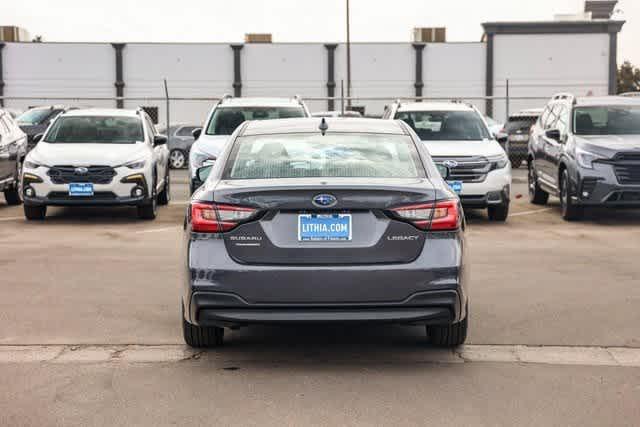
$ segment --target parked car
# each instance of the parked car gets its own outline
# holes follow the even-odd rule
[[[7,204],[12,205],[19,205],[22,201],[20,186],[20,178],[23,161],[27,150],[27,136],[19,127],[12,117],[6,110],[0,109],[0,189],[4,194]]]
[[[168,135],[168,141],[167,146],[169,150],[169,167],[173,169],[179,169],[187,167],[189,154],[191,147],[195,141],[193,134],[193,131],[199,127],[198,125],[188,124],[173,124],[167,133],[166,128],[160,129],[160,133]]]
[[[528,169],[530,201],[535,204],[546,204],[549,195],[560,197],[562,217],[568,221],[581,219],[585,208],[593,206],[628,207],[640,207],[640,98],[614,96],[577,98],[570,94],[563,93],[554,96],[549,102],[537,123],[533,126],[529,143]]]
[[[27,156],[24,163],[22,178],[25,217],[30,220],[40,220],[45,218],[47,206],[128,205],[138,207],[138,217],[145,219],[155,219],[158,205],[168,204],[170,197],[170,183],[168,165],[167,137],[157,133],[149,116],[141,110],[101,109],[72,110],[60,115],[44,134],[36,136],[35,141],[40,142]]]
[[[20,127],[28,136],[28,151],[31,151],[37,142],[34,139],[35,136],[44,132],[53,121],[62,113],[76,108],[72,107],[60,105],[53,105],[51,106],[46,106],[31,108],[20,115],[16,119]]]
[[[620,94],[620,96],[631,97],[640,97],[640,91],[636,91],[634,92],[628,92]]]
[[[451,170],[448,182],[459,195],[463,206],[470,209],[487,209],[490,221],[505,221],[508,216],[510,203],[511,169],[506,153],[490,132],[480,112],[472,105],[459,102],[411,103],[396,102],[385,109],[383,118],[390,120],[401,120],[408,124],[423,142],[437,164],[448,166]]]
[[[455,346],[465,342],[468,325],[467,274],[464,239],[465,222],[459,199],[444,181],[446,167],[437,168],[413,131],[403,122],[366,119],[314,119],[310,118],[246,122],[235,132],[213,166],[200,167],[197,172],[207,182],[195,192],[188,210],[185,231],[187,269],[183,269],[182,323],[185,342],[192,347],[213,347],[222,344],[225,327],[275,323],[359,322],[417,324],[426,325],[427,336],[434,345]]]
[[[509,118],[504,130],[507,135],[508,141],[507,145],[504,147],[508,154],[513,168],[519,168],[521,164],[525,161],[527,157],[529,137],[531,128],[542,113],[543,109],[526,109],[511,115]]]
[[[310,115],[313,117],[343,117],[358,118],[363,117],[361,113],[357,111],[324,111],[322,112],[315,112]]]
[[[189,158],[189,168],[191,180],[190,187],[192,194],[201,184],[195,173],[197,169],[203,165],[205,161],[214,161],[223,149],[229,137],[239,125],[248,120],[263,120],[284,118],[311,117],[307,107],[299,97],[287,98],[234,98],[227,95],[217,104],[213,107],[206,120],[204,129],[197,128],[193,133],[196,141],[192,146]]]
[[[486,122],[490,132],[493,136],[497,137],[499,134],[504,132],[504,124],[501,123],[488,116],[484,116],[484,118]]]

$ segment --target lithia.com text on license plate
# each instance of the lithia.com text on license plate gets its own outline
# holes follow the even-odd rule
[[[352,218],[351,214],[300,214],[298,217],[298,241],[348,241],[352,239]]]

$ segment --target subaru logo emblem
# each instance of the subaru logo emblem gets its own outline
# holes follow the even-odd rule
[[[445,160],[442,164],[448,168],[454,168],[458,166],[458,162],[454,160]]]
[[[329,194],[321,194],[313,197],[312,201],[313,205],[317,206],[318,207],[332,207],[336,205],[337,201],[336,197]]]
[[[74,171],[76,174],[83,175],[88,173],[88,168],[84,167],[78,167],[74,169]]]

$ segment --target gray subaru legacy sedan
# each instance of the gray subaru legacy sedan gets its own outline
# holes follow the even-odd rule
[[[236,129],[216,164],[197,170],[204,185],[194,193],[185,220],[185,261],[182,303],[184,340],[192,347],[214,347],[223,343],[224,327],[234,328],[255,324],[324,323],[392,323],[426,325],[426,334],[433,345],[456,346],[465,342],[468,324],[468,303],[464,249],[465,220],[458,198],[445,182],[447,168],[434,165],[425,146],[404,122],[368,119],[304,118],[246,122]]]

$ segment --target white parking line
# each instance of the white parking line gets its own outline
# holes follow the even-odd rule
[[[178,225],[175,226],[162,228],[145,230],[140,230],[135,232],[134,234],[138,234],[153,233],[166,231],[173,230],[180,228],[183,226],[176,226]]]
[[[25,218],[24,216],[20,216],[18,217],[12,217],[0,218],[0,221],[10,221],[22,219],[26,219]]]
[[[529,211],[515,213],[509,214],[509,217],[521,216],[537,214],[538,213],[549,211],[555,209],[553,208],[544,208],[546,209],[541,209]]]
[[[628,367],[640,367],[640,348],[614,347],[560,346],[493,345],[467,345],[453,350],[427,349],[420,350],[421,358],[410,358],[417,362],[458,363],[475,363],[486,362],[532,364],[565,365]],[[204,357],[228,357],[238,356],[237,351],[233,355],[225,355],[224,349],[218,352],[206,353],[181,345],[26,345],[0,345],[0,363],[28,363],[32,362],[51,363],[112,363],[116,362],[135,363],[158,363],[173,362]],[[403,353],[403,349],[397,351]]]

